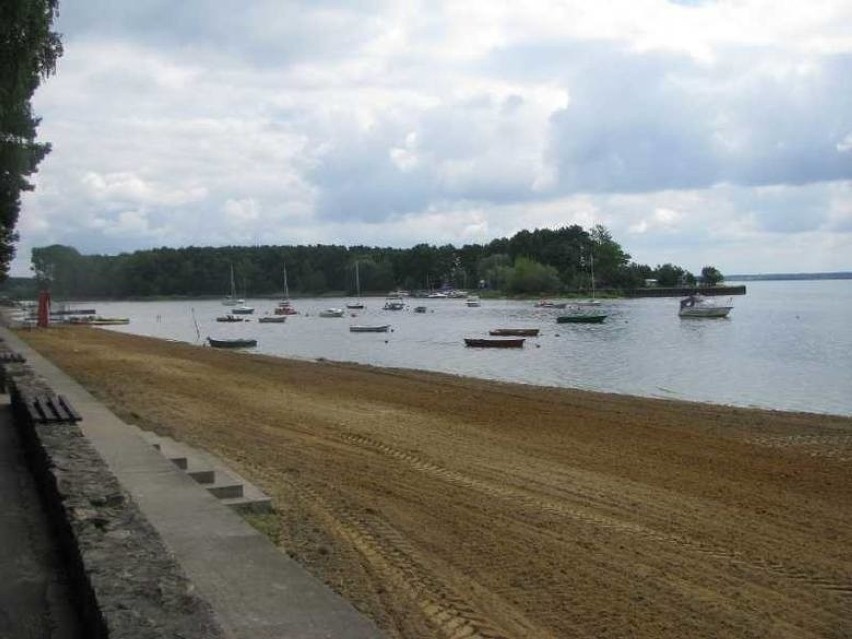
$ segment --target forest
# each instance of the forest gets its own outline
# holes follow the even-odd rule
[[[232,268],[238,296],[277,296],[283,292],[285,267],[289,292],[293,295],[355,294],[356,266],[362,294],[383,294],[393,290],[425,291],[449,288],[498,292],[505,295],[588,294],[594,285],[596,291],[617,293],[641,287],[647,279],[656,279],[660,285],[694,284],[695,276],[669,263],[655,268],[634,263],[605,227],[598,225],[589,230],[574,224],[557,229],[523,230],[509,238],[496,239],[485,245],[469,244],[464,246],[419,244],[408,249],[331,245],[192,247],[142,250],[113,256],[80,254],[75,248],[58,244],[32,249],[32,267],[35,287],[49,290],[56,299],[106,299],[221,296],[229,293]],[[704,267],[705,275],[719,274],[713,267]]]

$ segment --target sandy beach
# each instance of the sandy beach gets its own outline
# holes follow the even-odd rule
[[[500,383],[436,374],[337,363],[296,361],[213,349],[84,327],[18,331],[18,335],[83,384],[126,421],[213,451],[273,497],[276,513],[258,522],[282,549],[375,620],[389,637],[401,638],[736,637],[852,637],[852,418],[755,410]]]

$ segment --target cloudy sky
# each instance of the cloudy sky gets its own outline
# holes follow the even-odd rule
[[[35,192],[25,196],[14,275],[28,275],[31,247],[63,242],[85,253],[116,253],[154,247],[324,243],[408,247],[418,243],[482,243],[526,229],[603,224],[639,264],[676,263],[694,272],[711,263],[725,273],[852,270],[852,4],[847,0],[526,0],[408,0],[248,0],[239,3],[220,0],[65,0],[57,26],[66,47],[57,72],[38,92],[33,105],[43,119],[39,138],[53,143],[54,151],[41,165]]]

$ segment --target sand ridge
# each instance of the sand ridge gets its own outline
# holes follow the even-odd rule
[[[852,625],[852,418],[766,411],[508,384],[431,373],[322,362],[306,362],[212,349],[83,327],[17,333],[129,421],[205,448],[225,458],[273,497],[277,511],[274,533],[279,546],[373,618],[391,638],[720,637],[849,637]]]

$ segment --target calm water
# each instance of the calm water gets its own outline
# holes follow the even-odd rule
[[[369,298],[357,318],[328,319],[316,317],[320,309],[345,306],[345,299],[304,299],[294,301],[302,315],[289,317],[285,324],[258,324],[256,317],[273,312],[274,300],[248,300],[256,309],[252,321],[240,324],[217,323],[214,318],[228,311],[219,301],[89,303],[101,315],[131,317],[131,325],[107,329],[195,343],[206,337],[252,337],[259,340],[255,352],[288,357],[348,361],[385,366],[420,369],[535,384],[786,410],[852,415],[852,281],[748,282],[748,295],[734,297],[731,317],[723,320],[679,320],[677,298],[621,300],[603,304],[610,317],[601,325],[556,325],[557,311],[535,309],[530,302],[484,300],[480,308],[468,308],[463,300],[410,300],[406,311],[383,311],[381,298]],[[541,328],[540,337],[528,339],[523,349],[473,349],[463,346],[463,337],[487,336],[488,329],[519,326]],[[356,334],[348,332],[349,323],[390,323],[393,331],[386,334]],[[427,305],[427,314],[412,313],[414,305]]]

